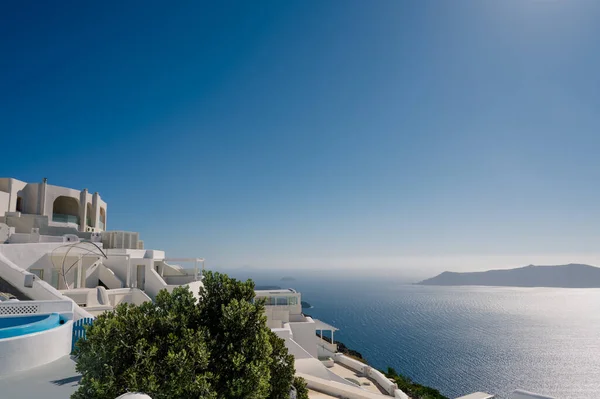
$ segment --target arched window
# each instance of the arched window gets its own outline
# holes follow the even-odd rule
[[[91,203],[88,202],[87,205],[86,217],[87,221],[86,221],[88,226],[93,227],[95,226],[95,218],[92,211],[92,207]]]
[[[19,212],[23,212],[23,198],[19,196],[17,198],[16,207],[16,211]]]
[[[71,197],[63,196],[59,196],[54,200],[53,207],[53,213],[52,220],[56,222],[66,222],[79,224],[79,203],[77,199]]]

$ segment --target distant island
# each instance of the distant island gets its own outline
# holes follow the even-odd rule
[[[582,288],[600,288],[600,268],[582,264],[567,264],[569,265],[546,266],[537,266],[531,265],[519,268],[503,270],[493,270],[482,272],[475,272],[459,273],[446,271],[434,277],[422,281],[416,284],[423,285],[452,286],[464,286],[468,285],[491,286],[532,287]]]
[[[303,301],[301,301],[301,305],[302,309],[312,308],[313,307],[310,303]]]
[[[293,277],[285,276],[287,277],[283,277],[282,276],[281,281],[295,281],[297,280]]]

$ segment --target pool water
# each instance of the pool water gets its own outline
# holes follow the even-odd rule
[[[57,313],[53,313],[49,315],[38,315],[16,316],[0,317],[0,339],[8,338],[30,334],[51,329],[56,327],[65,323],[66,319]]]

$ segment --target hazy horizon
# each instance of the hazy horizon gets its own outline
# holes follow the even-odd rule
[[[409,281],[416,281],[434,276],[445,271],[464,272],[474,272],[491,270],[510,269],[531,265],[540,266],[551,266],[571,264],[585,264],[597,267],[600,263],[600,255],[591,254],[577,255],[564,254],[550,257],[530,255],[521,256],[441,256],[437,258],[421,257],[408,257],[369,259],[356,259],[336,260],[337,266],[331,267],[331,259],[298,260],[292,263],[288,260],[285,264],[268,263],[246,264],[222,266],[208,263],[206,269],[224,272],[251,272],[265,273],[281,277],[287,276],[296,277],[309,273],[317,272],[323,275],[339,275],[343,265],[343,277],[361,276],[377,274],[379,278],[391,277]]]
[[[116,3],[42,2],[33,7],[20,1],[1,6],[0,20],[0,131],[6,145],[0,175],[38,183],[45,176],[50,184],[98,192],[107,203],[107,227],[111,230],[138,231],[147,248],[163,249],[171,257],[204,257],[209,267],[253,266],[266,268],[383,271],[416,279],[430,277],[445,270],[462,271],[517,267],[529,264],[600,263],[600,208],[598,204],[600,173],[600,95],[600,1],[525,1],[380,2],[324,1],[211,2],[181,1],[175,5],[157,1]]]

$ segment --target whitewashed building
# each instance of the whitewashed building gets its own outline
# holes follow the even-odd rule
[[[0,178],[0,221],[15,227],[16,233],[28,233],[33,228],[39,228],[41,234],[55,235],[61,232],[60,228],[71,228],[81,232],[101,232],[106,230],[107,216],[107,205],[97,192],[91,193],[86,189],[79,190],[48,184],[46,179],[38,183],[28,183],[12,178]]]

